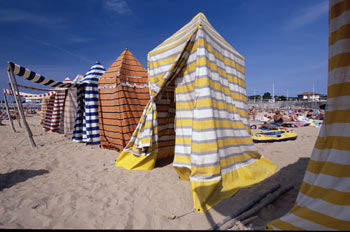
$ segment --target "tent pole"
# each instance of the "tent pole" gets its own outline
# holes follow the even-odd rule
[[[32,147],[36,147],[36,145],[32,137],[33,136],[31,131],[26,121],[24,114],[22,103],[20,99],[20,95],[15,77],[15,76],[11,67],[9,67],[8,72],[9,79],[13,88],[14,86],[16,89],[17,94],[15,94],[15,98],[19,112],[20,115],[26,132],[27,133],[27,137]],[[14,95],[14,90],[13,93]],[[13,80],[11,79],[13,78]],[[12,75],[12,78],[11,77]]]
[[[14,88],[9,82],[9,85],[10,89],[12,93],[11,97],[12,95],[12,105],[15,112],[16,120],[19,126],[19,128],[22,128],[19,117],[20,116],[18,112],[17,114],[16,111],[16,106],[13,102],[13,98],[14,100],[17,97],[13,94],[15,94]],[[17,110],[19,112],[18,107]]]
[[[9,120],[11,128],[14,133],[16,133],[16,130],[15,130],[13,122],[11,116],[8,103],[7,98],[5,92],[4,95],[4,99],[7,112],[7,113]]]

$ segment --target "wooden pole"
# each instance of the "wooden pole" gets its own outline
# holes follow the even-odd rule
[[[269,190],[260,195],[252,201],[251,201],[246,205],[231,215],[227,217],[220,223],[214,225],[208,230],[216,230],[223,226],[224,224],[240,215],[241,214],[246,211],[253,207],[253,206],[263,199],[269,194],[275,192],[281,185],[279,184],[277,184],[274,186]]]
[[[20,99],[20,95],[17,84],[15,76],[11,67],[9,65],[8,73],[9,79],[11,83],[12,87],[16,88],[16,90],[17,94],[14,94],[14,90],[13,93],[15,96],[15,98],[17,105],[25,130],[27,134],[27,137],[32,147],[36,147],[36,145],[34,141],[32,136],[33,136],[31,131],[26,121],[24,114],[22,103]],[[11,79],[13,78],[13,80]],[[12,78],[11,77],[12,75]]]
[[[19,114],[20,113],[16,113],[19,112],[18,107],[16,112],[16,105],[14,103],[13,106],[15,112],[16,120],[20,128],[22,128],[20,121]],[[11,97],[12,95],[12,102],[14,98],[16,102],[15,90],[14,92],[14,88],[9,82],[9,85],[10,89],[12,93]]]
[[[8,103],[7,98],[5,92],[4,94],[4,99],[7,112],[7,113],[9,120],[11,128],[14,133],[16,133],[16,131],[14,127],[10,112]]]
[[[256,213],[264,207],[269,204],[276,200],[279,196],[286,192],[290,190],[295,187],[292,185],[288,185],[274,192],[270,195],[260,202],[255,206],[249,210],[241,214],[235,218],[234,218],[226,223],[226,224],[219,228],[221,230],[227,230],[234,226],[237,221],[241,221],[252,215]]]

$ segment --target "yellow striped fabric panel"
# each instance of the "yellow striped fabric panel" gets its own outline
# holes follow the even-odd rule
[[[349,61],[350,47],[350,0],[331,0],[329,11],[329,63],[328,86],[328,96],[325,122],[321,129],[320,134],[317,140],[312,154],[295,204],[292,210],[284,216],[272,222],[268,225],[268,229],[282,230],[350,230],[350,132],[350,93],[349,89],[350,85],[350,65]]]
[[[275,172],[277,166],[259,154],[251,139],[249,128],[245,82],[245,62],[243,57],[218,34],[201,12],[194,19],[148,54],[148,69],[151,99],[144,112],[130,142],[117,159],[116,165],[129,169],[153,169],[156,160],[161,153],[175,152],[173,165],[178,173],[182,180],[191,180],[194,207],[197,212],[203,212],[209,209],[222,200],[231,196],[237,192],[239,188],[246,187],[261,181]],[[175,128],[172,121],[167,120],[172,113],[170,107],[166,115],[161,109],[162,102],[167,100],[176,104]],[[175,129],[175,135],[159,133],[165,128]],[[167,99],[164,93],[169,87],[174,96]],[[171,139],[175,139],[175,151],[171,149]],[[163,142],[170,146],[161,146]]]

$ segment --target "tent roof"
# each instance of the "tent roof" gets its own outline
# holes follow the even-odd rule
[[[97,60],[95,64],[91,66],[90,70],[85,74],[83,79],[79,82],[82,83],[88,84],[91,83],[96,83],[97,85],[99,77],[104,74],[105,70],[104,66],[98,61]]]

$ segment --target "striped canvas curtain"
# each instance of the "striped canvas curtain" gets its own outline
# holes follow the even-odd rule
[[[130,51],[129,49],[125,49],[112,65],[106,71],[101,77],[98,84],[99,92],[99,121],[101,145],[101,148],[114,149],[120,152],[126,145],[129,141],[131,136],[137,125],[145,106],[149,100],[149,91],[148,86],[147,71],[139,62]]]
[[[117,159],[116,165],[129,169],[152,169],[158,156],[167,153],[175,154],[173,166],[182,180],[189,180],[191,184],[194,208],[198,212],[206,211],[224,199],[232,196],[241,188],[260,182],[276,171],[276,165],[260,155],[253,143],[249,131],[249,127],[245,81],[244,57],[240,54],[217,33],[203,14],[199,13],[190,22],[148,54],[148,75],[151,98],[129,143]],[[175,113],[170,107],[166,111],[162,111],[160,105],[172,102],[176,104]],[[175,140],[175,145],[171,150],[170,142]],[[170,117],[175,114],[175,126]],[[175,95],[167,97],[164,91]],[[172,131],[168,134],[163,132],[168,129]]]
[[[100,144],[99,131],[98,108],[98,80],[105,71],[104,67],[98,62],[95,63],[85,75],[83,79],[80,83],[85,84],[84,91],[82,88],[78,89],[78,100],[79,104],[76,117],[73,135],[73,141],[80,142],[84,142],[87,144]]]
[[[77,110],[78,105],[77,88],[73,87],[68,89],[67,98],[66,96],[64,111],[64,132],[65,136],[70,137],[73,135],[74,126]],[[80,82],[83,78],[83,74],[78,74],[72,83],[76,83]]]
[[[307,167],[307,169],[294,206],[287,214],[280,218],[271,222],[268,226],[269,229],[280,230],[350,230],[350,90],[350,21],[350,0],[331,0],[329,7],[329,35],[328,88],[328,97],[326,111],[326,116]]]

